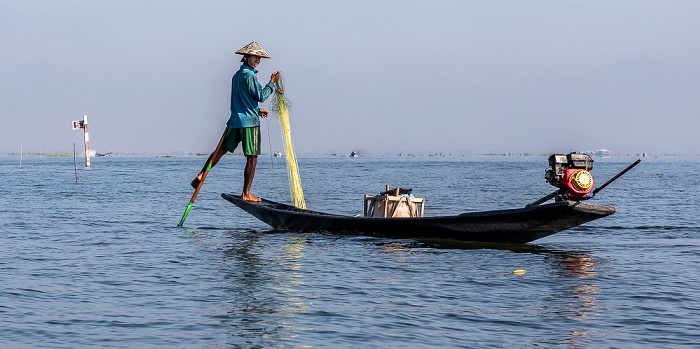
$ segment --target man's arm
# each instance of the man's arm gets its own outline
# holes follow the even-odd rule
[[[261,86],[255,74],[251,73],[246,75],[246,80],[248,88],[249,94],[258,102],[263,102],[271,95],[274,90],[274,85],[272,81],[268,82],[264,87]]]

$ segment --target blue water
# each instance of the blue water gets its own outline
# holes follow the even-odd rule
[[[700,341],[700,224],[697,217],[700,205],[700,157],[646,157],[641,164],[597,195],[592,202],[617,206],[616,214],[524,245],[497,245],[333,235],[328,233],[277,233],[219,197],[221,192],[240,193],[244,157],[227,156],[211,171],[184,226],[176,227],[193,192],[188,184],[206,160],[201,157],[123,157],[93,158],[91,170],[78,169],[76,182],[72,158],[25,157],[20,170],[18,157],[0,157],[2,205],[0,212],[0,347],[5,348],[470,348],[577,348],[694,347]],[[520,207],[553,191],[543,180],[547,157],[299,158],[300,173],[308,208],[353,215],[362,213],[362,195],[381,192],[386,184],[413,189],[414,195],[426,198],[426,215],[444,215],[473,211]],[[278,201],[290,202],[284,161],[262,156],[253,187],[254,194]],[[597,159],[592,173],[599,185],[633,162],[636,157]],[[515,269],[526,269],[526,274],[513,275]]]

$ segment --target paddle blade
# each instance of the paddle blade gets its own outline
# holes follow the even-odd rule
[[[186,209],[182,217],[180,222],[177,227],[182,227],[183,224],[192,206],[193,202],[191,200],[188,204]]]

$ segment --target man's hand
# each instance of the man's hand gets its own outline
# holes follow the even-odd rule
[[[262,108],[260,108],[259,112],[259,116],[263,118],[266,118],[268,115],[268,111]]]
[[[273,83],[277,83],[280,79],[280,73],[277,71],[271,75],[271,77],[270,81]]]

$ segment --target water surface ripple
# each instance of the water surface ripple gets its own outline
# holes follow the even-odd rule
[[[205,159],[200,157],[126,157],[94,158],[92,170],[79,169],[76,185],[72,158],[32,157],[23,159],[22,170],[16,157],[0,157],[3,203],[0,218],[3,235],[0,252],[0,348],[135,348],[508,348],[517,347],[562,348],[692,347],[700,343],[700,223],[697,218],[700,196],[700,161],[695,158],[645,158],[641,165],[598,194],[594,202],[617,206],[617,214],[528,244],[483,244],[437,240],[410,240],[331,234],[326,232],[292,233],[275,231],[220,198],[220,192],[240,192],[244,157],[228,156],[211,172],[183,228],[175,228],[193,191],[188,184]],[[547,157],[300,158],[299,166],[307,207],[324,211],[354,215],[362,212],[362,195],[380,192],[386,184],[413,189],[416,196],[426,197],[426,215],[445,215],[474,211],[520,207],[552,191],[542,179]],[[260,157],[253,193],[278,201],[290,202],[283,160]],[[600,184],[637,158],[596,159],[593,175]],[[515,269],[526,269],[526,274],[513,275]]]

